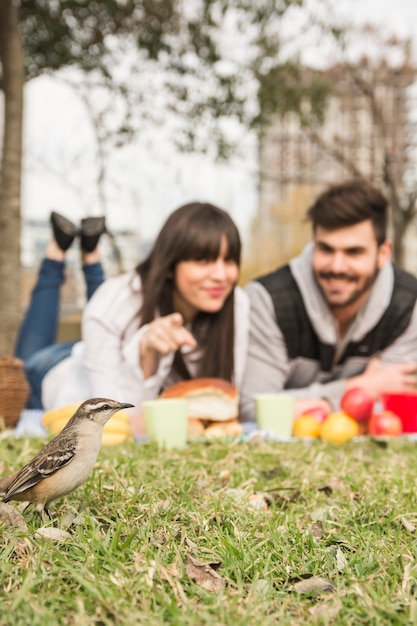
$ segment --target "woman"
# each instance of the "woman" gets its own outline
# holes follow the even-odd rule
[[[148,257],[135,270],[105,281],[97,290],[85,308],[82,326],[82,341],[75,346],[70,357],[55,365],[45,376],[42,383],[42,400],[44,408],[53,408],[94,396],[120,398],[135,405],[138,415],[143,400],[156,397],[162,389],[173,383],[190,377],[211,376],[226,378],[239,386],[243,373],[248,331],[249,307],[246,294],[236,286],[239,274],[241,244],[237,228],[226,212],[210,204],[192,203],[178,208],[164,224]]]

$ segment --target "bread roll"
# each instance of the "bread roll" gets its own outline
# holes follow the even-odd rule
[[[181,382],[171,386],[162,393],[160,397],[165,398],[185,398],[188,402],[188,413],[190,418],[197,418],[204,421],[227,421],[238,417],[239,409],[239,395],[236,387],[228,381],[218,378],[197,378],[190,380]]]
[[[203,422],[201,420],[193,418],[189,418],[188,423],[187,439],[191,440],[199,438],[204,437],[204,433],[205,431]]]
[[[226,429],[227,436],[238,436],[242,435],[243,431],[242,425],[238,422],[239,421],[235,419],[229,421],[222,424]]]
[[[213,423],[208,426],[205,430],[204,436],[209,439],[220,438],[225,437],[238,436],[242,434],[243,430],[241,425],[236,419],[228,421]]]

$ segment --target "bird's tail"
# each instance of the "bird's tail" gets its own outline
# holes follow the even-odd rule
[[[13,474],[0,479],[0,498],[2,499],[5,497],[8,490],[15,477],[17,474],[17,472]]]

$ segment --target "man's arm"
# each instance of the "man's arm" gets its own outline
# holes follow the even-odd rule
[[[416,303],[409,325],[401,335],[375,358],[370,360],[363,374],[350,378],[347,382],[347,389],[359,385],[376,398],[383,391],[400,391],[413,389],[417,388],[417,305]]]

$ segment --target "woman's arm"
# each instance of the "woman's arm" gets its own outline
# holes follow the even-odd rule
[[[85,345],[84,361],[93,395],[123,399],[138,406],[146,399],[154,397],[158,394],[161,385],[171,366],[172,358],[170,354],[160,359],[157,369],[153,375],[146,380],[139,359],[141,339],[147,331],[147,326],[139,328],[140,321],[139,314],[142,301],[141,290],[132,288],[132,275],[127,274],[108,280],[98,289],[85,308],[82,325],[82,334]]]

